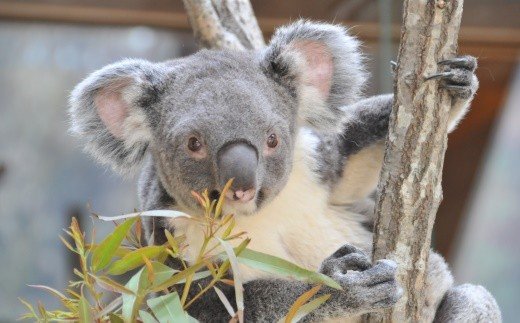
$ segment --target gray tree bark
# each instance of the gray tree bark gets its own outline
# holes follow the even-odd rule
[[[437,73],[437,61],[455,56],[463,5],[463,0],[404,0],[403,23],[394,88],[395,100],[390,120],[388,137],[375,208],[377,218],[374,237],[374,260],[385,258],[394,259],[399,263],[398,280],[404,288],[404,294],[396,306],[385,314],[385,321],[398,322],[422,322],[420,315],[424,300],[425,280],[431,241],[431,234],[437,210],[442,198],[441,182],[444,157],[447,146],[447,129],[448,117],[451,106],[451,97],[444,91],[439,91],[437,82],[425,81],[426,76]]]
[[[202,47],[217,49],[232,49],[236,50],[253,49],[261,49],[265,44],[262,33],[260,29],[249,0],[183,0],[189,19],[195,35]]]

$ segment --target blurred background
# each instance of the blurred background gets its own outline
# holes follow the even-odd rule
[[[92,224],[90,211],[105,215],[127,213],[138,207],[134,179],[122,179],[101,167],[81,152],[80,144],[67,133],[67,98],[72,88],[89,73],[109,63],[128,57],[160,61],[189,54],[197,50],[181,0],[0,0],[0,261],[0,322],[13,322],[24,310],[16,297],[22,297],[34,303],[38,300],[50,305],[58,305],[45,294],[26,285],[43,284],[63,290],[75,261],[57,237],[73,216],[78,217],[86,231]],[[505,322],[515,322],[520,315],[520,171],[520,0],[472,0],[466,1],[459,41],[459,53],[478,56],[480,88],[470,114],[450,137],[444,170],[444,200],[437,217],[434,235],[435,248],[447,258],[459,283],[469,281],[486,286],[496,297],[502,309]],[[363,40],[372,76],[368,89],[371,94],[393,91],[389,60],[395,59],[398,45],[402,7],[401,1],[381,0],[253,0],[252,5],[267,40],[275,27],[301,17],[345,24],[351,27],[351,32]],[[100,236],[111,227],[98,221],[95,226]]]

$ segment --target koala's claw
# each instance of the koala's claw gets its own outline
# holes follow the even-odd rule
[[[371,267],[371,263],[370,260],[366,254],[355,246],[348,244],[346,244],[341,247],[329,257],[323,261],[320,272],[332,277],[334,275],[340,273],[345,274],[348,270],[362,271],[367,269]]]
[[[443,60],[438,62],[439,65],[447,65],[453,68],[463,68],[474,72],[477,67],[477,60],[476,58],[472,56],[467,55],[465,56],[455,57],[455,58]]]
[[[449,78],[454,76],[454,73],[450,72],[440,72],[442,73],[433,74],[425,78],[425,80],[428,80],[440,78]]]
[[[444,69],[441,72],[425,77],[425,81],[436,79],[440,79],[439,85],[449,91],[451,95],[457,98],[467,99],[473,96],[478,88],[478,80],[475,74],[475,70],[477,66],[477,58],[470,56],[463,56],[450,59],[444,60],[437,63]]]
[[[390,61],[391,69],[393,74],[394,73],[395,75],[398,65],[396,61]]]
[[[369,257],[359,249],[351,245],[345,245],[324,261],[322,265],[321,272],[331,277],[343,287],[343,291],[338,292],[337,297],[357,306],[360,311],[367,311],[385,308],[393,306],[402,295],[402,290],[399,286],[395,278],[397,268],[397,264],[393,261],[389,260],[379,260],[372,266]]]

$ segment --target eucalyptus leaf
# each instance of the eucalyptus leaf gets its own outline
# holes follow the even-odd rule
[[[95,319],[99,319],[116,311],[116,310],[122,303],[122,297],[120,296],[113,300],[100,311],[96,313]]]
[[[121,317],[116,314],[112,313],[109,314],[110,323],[124,323],[124,321]]]
[[[142,279],[145,268],[143,268],[133,275],[125,286],[129,290],[133,292],[133,294],[122,294],[122,316],[125,322],[130,322],[134,313],[134,309],[138,300],[138,294],[141,294],[143,290],[147,287],[147,279]]]
[[[155,276],[153,283],[154,285],[158,285],[161,284],[171,277],[176,273],[180,271],[176,270],[175,270],[168,266],[159,262],[152,262],[152,266],[155,274],[154,276]]]
[[[157,319],[161,323],[171,323],[175,322],[184,323],[188,323],[189,319],[181,304],[179,296],[177,292],[173,292],[166,295],[161,296],[148,300],[147,303],[149,307],[152,311]]]
[[[299,321],[324,303],[329,299],[331,295],[329,294],[325,294],[327,295],[320,296],[301,306],[294,316],[292,320],[289,322],[294,323],[295,323]],[[282,318],[279,322],[288,322]]]
[[[25,300],[21,298],[18,298],[20,302],[22,302],[24,306],[28,309],[30,313],[25,314],[22,318],[27,317],[31,317],[31,315],[35,317],[33,318],[38,318],[38,316],[35,311],[32,305]]]
[[[52,294],[56,297],[60,299],[65,306],[65,303],[64,303],[68,298],[62,293],[50,287],[42,285],[27,285],[30,287],[40,289],[47,291]]]
[[[82,323],[90,323],[92,322],[91,311],[90,305],[83,295],[81,295],[78,305],[79,313],[79,322]]]
[[[267,272],[299,280],[307,281],[307,282],[324,284],[330,287],[341,290],[341,286],[331,278],[323,274],[312,271],[298,266],[284,259],[246,248],[238,256],[238,262],[247,266]]]
[[[136,222],[137,218],[132,218],[134,219],[129,219],[116,227],[114,231],[108,236],[94,249],[92,257],[92,265],[94,271],[98,271],[108,266],[112,258],[123,241],[132,225]]]
[[[284,320],[285,323],[293,322],[293,320],[296,316],[301,307],[307,302],[314,296],[316,295],[321,288],[321,285],[317,285],[312,288],[303,294],[299,297],[297,299],[292,305],[285,319]],[[281,323],[281,320],[278,322]]]
[[[165,252],[165,246],[147,246],[128,253],[124,257],[117,261],[112,264],[108,271],[108,274],[113,275],[118,275],[123,274],[130,270],[134,269],[144,264],[143,255],[147,257],[145,258],[152,259],[158,257],[161,253]]]
[[[158,321],[149,313],[145,311],[141,310],[139,312],[139,316],[143,323],[157,323]]]
[[[244,300],[243,293],[243,287],[237,257],[231,245],[227,242],[221,239],[217,238],[220,243],[223,247],[227,255],[231,265],[233,272],[233,276],[235,292],[235,297],[237,308],[238,319],[240,323],[244,322],[243,321]]]
[[[144,217],[161,217],[176,218],[180,217],[191,218],[191,216],[185,213],[179,211],[171,210],[150,210],[148,211],[138,212],[121,215],[108,217],[104,216],[98,216],[99,219],[106,221],[111,221],[125,219],[129,218]]]
[[[231,304],[223,292],[218,287],[214,286],[213,287],[217,295],[225,307],[231,318],[235,316],[235,312]]]
[[[134,295],[126,294],[122,295],[123,304],[122,309],[123,317],[126,322],[131,321],[132,316],[136,314],[137,309],[136,307],[137,303],[143,300],[142,296],[152,288],[147,278],[148,275],[146,266],[139,271],[126,283],[125,287],[134,293]],[[162,284],[173,276],[177,271],[161,263],[156,262],[152,262],[152,266],[155,274],[154,285]]]
[[[159,284],[154,284],[152,291],[157,292],[164,290],[175,284],[179,283],[180,281],[185,280],[187,276],[193,275],[200,269],[204,266],[204,262],[200,262],[189,267],[177,273],[163,282]]]
[[[133,294],[133,292],[117,282],[113,280],[108,277],[99,277],[92,274],[88,274],[96,281],[100,287],[106,290],[122,294],[124,293],[129,294]]]
[[[191,280],[192,282],[211,276],[211,272],[208,270],[204,271],[202,271],[194,273],[192,278]],[[184,279],[179,280],[176,284],[184,284],[186,281],[185,277]]]

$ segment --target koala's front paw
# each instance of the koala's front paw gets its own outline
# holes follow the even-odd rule
[[[343,291],[335,293],[338,302],[343,303],[345,307],[350,307],[355,312],[363,313],[391,307],[395,304],[402,294],[402,290],[399,286],[395,278],[397,265],[394,261],[388,260],[379,260],[372,266],[369,257],[359,249],[351,245],[346,244],[323,262],[320,271],[329,276],[339,283],[342,287]]]
[[[436,79],[440,79],[440,86],[448,90],[454,98],[468,99],[472,97],[477,91],[479,84],[478,80],[475,74],[475,71],[477,67],[477,59],[472,56],[462,56],[451,59],[445,60],[439,62],[442,72],[427,77],[426,80]]]

